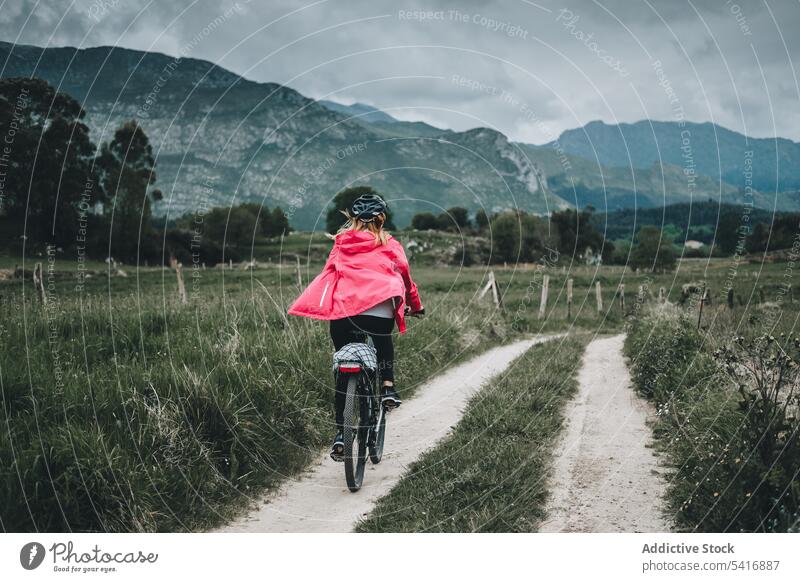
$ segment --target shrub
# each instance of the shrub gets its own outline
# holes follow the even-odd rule
[[[660,403],[668,402],[677,392],[681,393],[692,388],[714,373],[715,367],[712,359],[704,350],[704,337],[695,330],[694,323],[687,318],[676,314],[662,313],[658,315],[652,315],[636,325],[626,340],[627,350],[632,360],[632,380],[641,394]]]
[[[632,362],[632,376],[637,389],[657,403],[658,417],[654,432],[660,449],[665,453],[673,472],[666,500],[679,528],[698,531],[791,531],[797,529],[800,518],[800,483],[796,478],[800,457],[797,385],[800,377],[797,361],[800,350],[800,340],[764,335],[749,339],[741,336],[725,341],[715,350],[685,317],[650,315],[635,323],[626,343],[626,350]],[[724,327],[715,331],[725,337]]]
[[[435,216],[429,212],[421,212],[423,213],[418,213],[413,216],[411,223],[412,228],[418,230],[436,230],[438,227],[438,222]]]

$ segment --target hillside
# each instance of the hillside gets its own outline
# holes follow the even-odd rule
[[[690,162],[685,156],[688,150],[682,149],[688,140],[692,163],[699,174],[740,187],[745,187],[744,172],[751,164],[753,187],[768,193],[800,190],[800,144],[784,138],[770,139],[751,138],[711,123],[685,123],[683,127],[679,123],[646,120],[631,124],[610,125],[596,120],[583,127],[563,132],[557,141],[566,152],[605,166],[646,169],[661,161],[681,167],[689,167]],[[752,161],[746,161],[751,151]]]
[[[185,58],[178,61],[166,55],[108,47],[88,49],[59,48],[49,49],[0,43],[0,59],[9,60],[2,76],[38,76],[81,100],[88,113],[87,121],[96,142],[107,140],[122,121],[135,118],[145,129],[157,154],[158,183],[166,198],[155,212],[181,214],[203,207],[251,201],[282,205],[296,228],[314,229],[325,213],[327,203],[337,191],[355,182],[371,184],[396,203],[395,216],[401,226],[408,223],[415,212],[459,205],[496,211],[518,205],[527,211],[546,212],[550,206],[567,206],[562,200],[547,200],[530,162],[502,134],[484,129],[460,133],[446,132],[447,139],[434,138],[425,124],[383,123],[375,125],[348,119],[351,115],[337,113],[285,86],[252,82],[205,61]]]
[[[112,47],[46,49],[0,42],[0,58],[6,63],[2,77],[38,76],[82,101],[95,143],[107,141],[121,122],[135,118],[149,136],[157,156],[158,185],[166,197],[154,209],[157,214],[179,215],[213,206],[226,206],[247,201],[283,206],[294,227],[307,230],[319,228],[333,194],[354,183],[373,185],[393,203],[397,225],[403,228],[415,213],[462,205],[473,211],[483,207],[490,213],[514,207],[540,214],[589,202],[601,210],[631,207],[651,207],[691,199],[680,167],[658,166],[635,170],[603,166],[570,154],[562,160],[552,148],[513,143],[500,132],[482,127],[462,132],[439,129],[424,123],[399,121],[368,105],[341,106],[336,112],[284,85],[253,82],[206,61]],[[741,203],[740,189],[709,178],[699,178],[693,196]],[[779,207],[798,208],[795,198],[781,198]],[[757,194],[757,205],[772,208],[773,200]]]
[[[601,166],[594,162],[575,156],[568,157],[570,166],[567,172],[561,170],[561,157],[551,147],[526,145],[522,148],[535,160],[547,178],[547,189],[576,207],[583,207],[590,204],[600,211],[629,208],[655,208],[677,203],[688,203],[693,200],[713,199],[732,204],[741,204],[752,202],[758,207],[767,209],[792,210],[800,208],[800,197],[795,193],[784,193],[777,196],[754,191],[750,201],[742,189],[706,176],[696,175],[691,191],[685,173],[679,167],[667,164],[654,164],[646,168]]]
[[[355,103],[350,105],[346,105],[336,102],[328,100],[319,100],[318,103],[331,110],[348,116],[352,116],[369,123],[396,123],[398,120],[386,113],[374,107],[361,103]]]

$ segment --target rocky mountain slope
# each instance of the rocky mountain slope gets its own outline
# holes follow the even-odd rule
[[[157,153],[158,186],[166,196],[154,211],[172,216],[248,201],[282,205],[296,229],[321,228],[329,202],[338,190],[353,184],[371,184],[393,202],[397,226],[405,226],[416,211],[439,211],[454,205],[493,212],[512,207],[540,213],[589,202],[602,210],[630,206],[658,206],[666,202],[685,201],[689,195],[681,169],[671,166],[637,169],[605,168],[570,153],[560,154],[552,148],[512,143],[503,134],[485,127],[458,133],[424,124],[398,121],[373,108],[341,106],[337,112],[283,85],[253,82],[206,61],[112,47],[46,49],[0,42],[1,77],[37,76],[79,99],[84,105],[95,142],[107,141],[121,123],[134,118],[143,126]],[[712,179],[699,180],[693,196],[735,198],[740,190]]]
[[[745,186],[745,171],[752,171],[752,187],[765,192],[800,191],[800,144],[787,139],[768,139],[752,138],[711,123],[684,123],[645,120],[631,124],[608,125],[600,121],[592,122],[581,128],[565,131],[558,140],[562,148],[570,154],[611,167],[632,167],[646,169],[661,161],[684,168],[694,168],[698,174],[739,186]]]
[[[398,120],[379,109],[362,103],[355,103],[350,105],[346,105],[336,102],[328,100],[319,100],[318,103],[331,110],[370,123],[396,123]]]

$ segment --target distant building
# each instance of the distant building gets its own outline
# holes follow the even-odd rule
[[[695,250],[701,249],[704,245],[705,244],[701,242],[696,240],[688,240],[684,243],[684,247],[688,249]]]

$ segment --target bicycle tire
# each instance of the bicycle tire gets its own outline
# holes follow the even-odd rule
[[[377,432],[375,438],[375,444],[369,449],[370,459],[373,464],[378,464],[381,462],[384,449],[386,418],[386,411],[383,412],[380,424],[377,428]]]
[[[366,416],[366,400],[358,392],[358,378],[355,374],[348,378],[343,421],[344,458],[345,476],[348,488],[352,492],[358,491],[362,487],[367,454],[367,447],[365,432],[369,429],[365,426]]]

